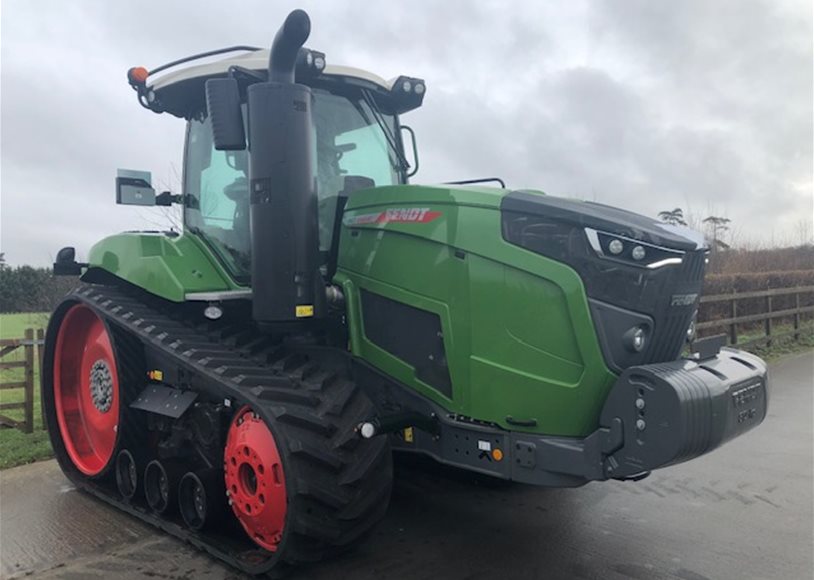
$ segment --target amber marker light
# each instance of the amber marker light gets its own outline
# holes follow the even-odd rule
[[[134,67],[129,69],[127,74],[129,83],[132,85],[145,85],[149,73],[146,68],[142,67]]]
[[[497,462],[501,461],[503,459],[503,455],[504,455],[501,449],[497,448],[494,448],[492,452],[492,458]]]

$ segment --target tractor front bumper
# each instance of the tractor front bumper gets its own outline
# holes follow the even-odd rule
[[[724,348],[702,360],[684,359],[671,362],[631,367],[625,370],[611,389],[600,415],[599,428],[586,437],[547,436],[506,430],[447,414],[439,408],[433,412],[439,422],[433,432],[411,428],[391,436],[394,449],[428,454],[443,463],[505,479],[542,486],[573,487],[592,481],[612,479],[639,479],[655,469],[683,462],[705,454],[760,424],[767,413],[767,371],[765,363],[756,356],[732,348]]]
[[[611,390],[600,415],[600,428],[584,439],[531,436],[515,432],[511,435],[513,456],[511,479],[546,485],[577,485],[593,480],[638,478],[647,475],[651,470],[683,462],[705,454],[760,424],[766,416],[768,399],[766,365],[759,357],[735,349],[723,348],[717,355],[700,361],[685,359],[672,362],[631,367],[625,370]]]

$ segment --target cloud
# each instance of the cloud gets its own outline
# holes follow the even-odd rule
[[[162,212],[114,206],[113,178],[117,167],[148,169],[160,185],[179,189],[184,122],[140,109],[124,78],[128,67],[142,64],[149,67],[196,52],[236,44],[267,45],[285,13],[301,4],[313,17],[313,33],[309,45],[327,52],[329,62],[363,67],[389,78],[406,73],[428,79],[425,107],[403,118],[417,130],[421,156],[420,183],[498,175],[514,187],[533,187],[553,194],[593,199],[651,214],[678,206],[699,214],[725,213],[747,242],[798,241],[792,234],[800,220],[812,218],[812,21],[810,3],[789,1],[653,2],[646,0],[559,3],[447,2],[442,3],[290,2],[191,3],[174,0],[65,2],[4,0],[0,22],[1,145],[0,150],[0,245],[11,263],[47,264],[60,246],[75,245],[81,257],[102,236],[126,229],[151,228],[167,221]]]

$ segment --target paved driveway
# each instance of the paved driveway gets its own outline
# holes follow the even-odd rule
[[[761,427],[704,458],[660,471],[639,483],[594,483],[579,489],[552,490],[501,483],[450,470],[439,470],[423,461],[400,460],[393,500],[388,516],[365,544],[343,558],[304,570],[293,577],[315,579],[549,579],[775,579],[792,580],[813,578],[814,514],[812,495],[814,352],[783,360],[771,368],[770,415]],[[240,577],[213,560],[73,489],[53,461],[8,470],[0,474],[0,552],[3,577],[24,577],[78,579],[115,578],[219,579]]]

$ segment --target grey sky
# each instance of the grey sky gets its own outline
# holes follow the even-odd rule
[[[652,215],[679,206],[700,218],[714,213],[732,218],[737,243],[798,243],[812,231],[812,9],[810,1],[685,0],[678,2],[623,0],[530,3],[441,1],[252,2],[3,0],[0,6],[0,88],[1,92],[0,244],[9,262],[47,265],[61,246],[76,245],[80,258],[102,236],[124,230],[163,227],[169,221],[162,211],[115,206],[113,181],[117,167],[152,170],[155,183],[179,189],[183,121],[141,109],[125,79],[126,69],[140,64],[150,68],[192,53],[234,44],[268,45],[282,18],[291,8],[304,7],[311,15],[314,30],[307,46],[325,51],[329,62],[366,68],[386,78],[406,74],[428,79],[425,106],[403,118],[417,130],[422,168],[414,181],[429,182],[499,175],[513,188],[533,187],[551,194],[594,199]]]

